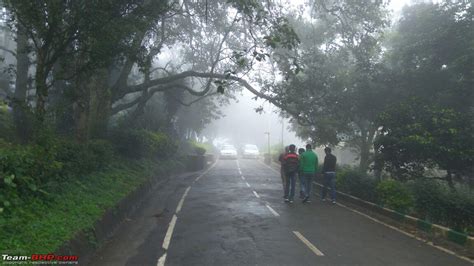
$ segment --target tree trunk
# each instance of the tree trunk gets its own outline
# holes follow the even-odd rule
[[[20,142],[25,143],[29,140],[31,133],[31,122],[28,115],[28,106],[26,100],[27,93],[29,60],[27,51],[28,39],[23,26],[18,23],[16,58],[17,62],[16,69],[16,74],[15,91],[13,97],[13,117],[16,133],[19,138]]]
[[[111,90],[109,86],[108,87],[107,76],[108,74],[106,70],[98,70],[96,75],[94,75],[93,83],[91,87],[90,112],[90,133],[91,137],[103,138],[107,135],[108,123],[110,118],[111,108]]]
[[[89,137],[89,125],[90,91],[88,81],[88,79],[85,74],[83,75],[78,75],[76,83],[76,90],[75,101],[73,105],[74,110],[75,134],[77,140],[82,143],[87,141]]]
[[[46,112],[46,102],[48,94],[48,88],[46,82],[47,77],[45,71],[46,67],[45,62],[45,53],[40,49],[37,54],[37,61],[35,77],[36,89],[36,112],[37,122],[39,123],[38,127],[42,127],[44,120]]]
[[[370,125],[368,129],[362,128],[361,129],[361,133],[360,154],[360,158],[359,169],[364,172],[368,170],[370,163],[370,150],[373,144],[374,134],[375,136],[375,130],[371,128],[370,129]]]

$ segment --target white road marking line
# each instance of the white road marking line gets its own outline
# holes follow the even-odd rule
[[[166,259],[167,255],[166,251],[160,258],[158,261],[157,266],[164,266],[165,264]]]
[[[239,174],[242,175],[242,173],[240,169],[239,170]]]
[[[241,179],[245,181],[245,177],[243,176],[241,176]]]
[[[181,199],[178,205],[175,213],[178,214],[181,210],[185,199],[191,188],[190,185],[186,190]]]
[[[260,198],[260,197],[255,190],[254,192],[253,190],[254,195],[258,198]]]
[[[271,211],[273,215],[277,217],[280,216],[276,211],[267,204],[266,203],[266,207],[270,210],[270,213]]]
[[[174,214],[170,223],[166,234],[164,239],[163,246],[162,244],[163,249],[168,250],[168,249],[171,239],[174,229],[177,219],[177,218],[176,214]]]
[[[247,181],[246,183],[247,187],[251,188],[250,187],[250,185]]]
[[[467,257],[457,254],[454,252],[450,250],[433,244],[433,242],[420,238],[412,234],[405,232],[400,229],[385,223],[370,216],[350,208],[346,206],[339,203],[335,203],[338,205],[361,215],[377,223],[381,224],[394,230],[410,237],[418,240],[428,245],[452,255],[469,262],[474,264],[474,260],[471,259]],[[271,167],[261,162],[259,162],[263,165],[267,167],[273,171],[274,172],[279,174],[279,172]],[[318,183],[314,182],[312,183],[316,184]]]
[[[200,181],[199,180],[200,178],[206,174],[217,164],[218,160],[215,160],[217,161],[204,172],[195,179],[194,182]]]
[[[306,246],[318,256],[323,256],[325,255],[308,240],[299,232],[297,231],[293,231],[293,232]]]

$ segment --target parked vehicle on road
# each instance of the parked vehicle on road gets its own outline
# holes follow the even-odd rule
[[[242,150],[242,157],[245,158],[250,158],[255,159],[259,158],[259,151],[257,146],[253,144],[245,144]]]
[[[224,145],[223,145],[220,151],[220,158],[223,159],[237,159],[237,151],[235,147],[232,145],[226,144]]]

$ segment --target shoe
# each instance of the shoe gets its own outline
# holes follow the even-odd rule
[[[302,202],[303,203],[307,203],[309,199],[309,197],[305,197]]]
[[[289,200],[289,203],[293,203],[293,200]]]
[[[327,200],[324,198],[322,199],[320,200],[324,202]]]
[[[331,201],[333,202],[331,203],[336,204],[336,201],[334,200]]]
[[[286,202],[290,202],[291,201],[287,198],[286,197],[284,201]]]
[[[307,203],[311,203],[311,200],[309,199],[305,202]]]

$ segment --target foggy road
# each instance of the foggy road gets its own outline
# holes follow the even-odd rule
[[[92,261],[91,265],[292,265],[470,265],[470,263],[454,256],[441,251],[368,219],[345,208],[313,198],[313,203],[303,204],[297,198],[293,204],[284,203],[280,178],[276,171],[255,160],[241,160],[218,160],[214,167],[205,172],[185,175],[171,179],[148,198],[143,206],[118,229],[115,237],[100,250]]]

